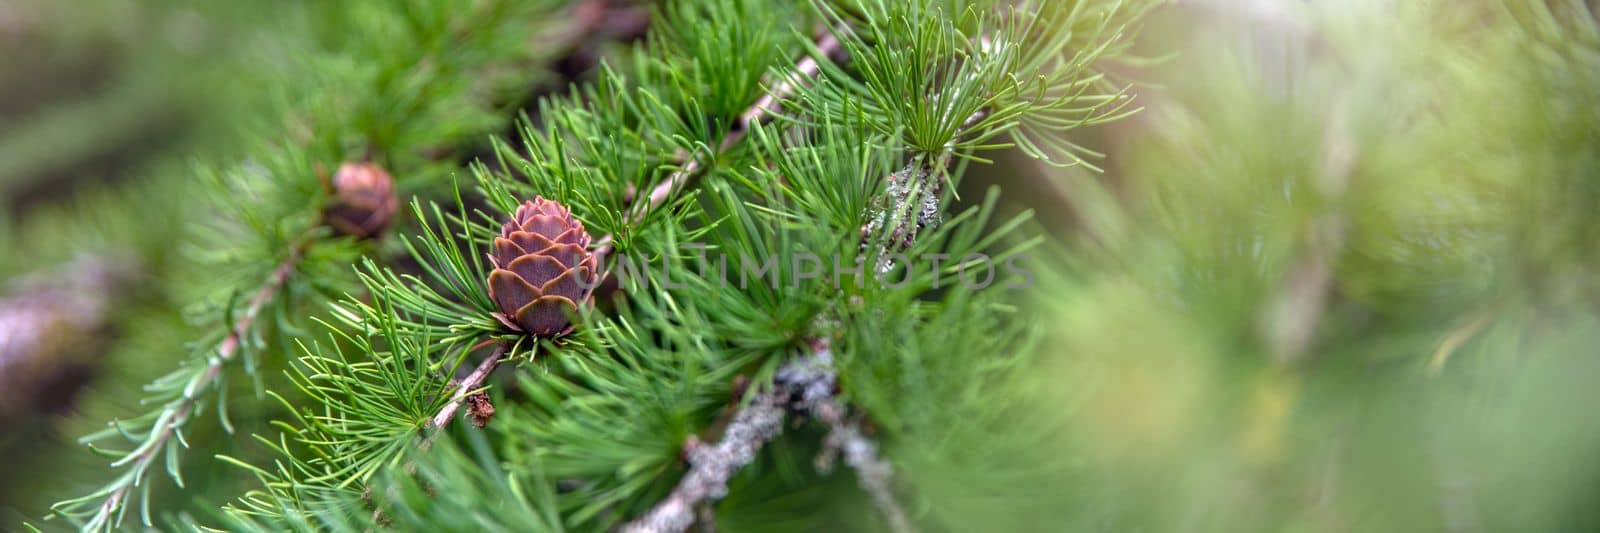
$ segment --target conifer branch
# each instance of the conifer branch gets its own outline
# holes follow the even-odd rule
[[[725,135],[719,143],[718,152],[726,151],[742,140],[755,125],[768,122],[780,109],[781,101],[793,95],[800,82],[814,78],[820,71],[820,64],[814,56],[808,55],[799,61],[792,77],[779,82],[751,107],[741,114],[738,125]],[[686,163],[661,181],[633,206],[630,217],[635,222],[641,220],[648,211],[659,207],[674,193],[698,175],[703,166],[699,158],[691,158],[685,155]],[[502,357],[496,356],[485,360],[462,384],[455,398],[433,417],[430,426],[442,429],[466,401],[463,392],[476,389],[497,366]],[[839,51],[840,44],[831,33],[824,32],[815,45],[825,57]],[[593,253],[602,260],[614,249],[614,235],[608,234],[596,240]]]
[[[719,442],[707,445],[692,439],[686,447],[690,468],[669,496],[641,517],[620,529],[629,533],[681,533],[694,524],[701,508],[726,495],[728,481],[742,468],[751,462],[761,447],[781,433],[783,418],[789,413],[816,418],[830,428],[827,445],[843,452],[847,464],[856,470],[860,486],[869,493],[895,533],[910,533],[916,530],[893,495],[889,480],[893,468],[877,454],[877,445],[861,431],[858,425],[844,416],[846,409],[836,398],[837,373],[834,368],[831,343],[825,338],[811,339],[808,353],[779,367],[771,387],[760,392],[736,412]]]
[[[780,103],[794,94],[801,82],[815,77],[820,71],[820,64],[815,56],[807,55],[798,62],[793,76],[780,82],[741,115],[738,126],[725,135],[719,143],[718,152],[725,151],[741,141],[754,126],[768,122],[781,110]],[[637,223],[647,212],[664,204],[673,192],[679,190],[695,177],[703,167],[698,158],[688,158],[687,162],[660,182],[632,208],[631,219]],[[460,391],[476,389],[497,366],[502,358],[497,356],[487,359],[464,381],[456,399],[446,405],[431,421],[431,427],[443,428],[463,404],[465,396]],[[824,57],[839,52],[840,43],[831,33],[823,32],[815,45]],[[614,235],[608,234],[595,241],[593,253],[602,261],[614,248]],[[475,377],[478,383],[471,383]]]
[[[820,73],[821,65],[816,57],[808,54],[797,63],[793,75],[779,81],[739,117],[736,125],[718,143],[717,153],[728,150],[745,138],[756,125],[770,122],[781,109],[781,102],[793,96],[803,82],[813,79]],[[670,174],[655,186],[632,207],[630,217],[634,222],[641,221],[647,212],[661,206],[672,194],[687,185],[702,169],[701,159],[679,154],[681,159],[688,159],[680,168]],[[814,44],[824,58],[840,52],[841,44],[831,32],[823,31]],[[594,253],[603,260],[614,249],[614,235],[608,234],[595,241]]]
[[[808,55],[800,60],[791,79],[782,80],[740,116],[738,127],[732,129],[719,143],[718,152],[727,150],[742,140],[755,125],[769,121],[780,109],[779,102],[793,95],[800,82],[815,77],[820,71],[820,64],[815,57]],[[630,217],[636,223],[649,211],[663,205],[672,193],[680,189],[696,176],[703,167],[700,159],[686,157],[687,162],[660,182],[633,206]],[[495,369],[503,358],[503,345],[495,355],[486,359],[460,384],[455,397],[430,420],[430,428],[443,429],[465,402],[467,392],[480,388],[483,382]],[[602,261],[614,248],[614,235],[608,234],[595,241],[593,253]],[[837,52],[840,44],[830,33],[824,32],[815,45],[824,56]]]
[[[830,343],[826,338],[812,339],[812,363],[817,366],[811,370],[818,375],[816,386],[808,390],[795,406],[796,412],[808,415],[820,421],[830,429],[825,441],[826,448],[819,464],[820,469],[829,470],[832,456],[842,452],[846,463],[856,472],[858,483],[873,499],[875,504],[888,520],[891,531],[898,533],[910,533],[916,530],[893,494],[890,484],[893,467],[877,453],[878,445],[863,433],[858,422],[845,417],[846,409],[835,396],[837,373],[834,368]]]
[[[624,531],[653,532],[660,531],[685,532],[707,509],[707,505],[727,494],[727,481],[755,457],[761,446],[780,433],[790,397],[814,397],[829,395],[836,379],[832,372],[809,370],[814,356],[793,362],[779,370],[777,387],[758,395],[737,413],[718,444],[690,446],[688,453],[693,470],[682,479],[671,495],[646,515],[623,527]],[[717,154],[737,145],[755,126],[769,122],[780,109],[781,102],[793,96],[802,83],[819,75],[821,66],[816,56],[808,55],[799,61],[791,76],[779,81],[739,117],[738,122],[717,144]],[[681,153],[686,162],[643,195],[630,210],[629,219],[636,224],[651,210],[665,204],[672,194],[684,187],[704,169],[701,158]],[[454,396],[429,423],[436,430],[445,427],[464,403],[469,393],[479,388],[498,365],[505,348],[503,344],[458,385]],[[815,46],[824,57],[836,53],[841,45],[831,33],[823,31]],[[593,253],[603,260],[614,248],[614,234],[607,234],[596,241]],[[831,351],[820,355],[825,367],[831,359]],[[809,396],[797,393],[810,390]]]
[[[844,418],[845,408],[830,396],[812,410],[815,416],[831,429],[825,444],[830,448],[842,454],[846,463],[856,472],[858,483],[873,499],[874,503],[889,522],[890,530],[896,533],[908,533],[916,531],[905,512],[894,495],[890,482],[893,471],[892,465],[878,454],[878,445],[863,433],[858,422]]]
[[[835,393],[837,378],[833,365],[831,344],[826,337],[811,339],[812,363],[820,366],[814,370],[827,385],[809,390],[794,407],[796,412],[817,419],[829,428],[824,455],[819,458],[819,467],[825,470],[831,467],[832,457],[842,453],[846,462],[856,473],[859,485],[869,493],[895,533],[907,533],[916,531],[904,509],[895,497],[891,486],[892,466],[879,455],[877,444],[861,430],[859,422],[845,418],[846,408],[837,399]],[[954,158],[950,150],[937,154],[925,154],[926,159],[915,161],[889,178],[888,205],[863,227],[863,248],[873,241],[876,231],[890,231],[889,239],[880,240],[878,269],[883,272],[894,266],[884,260],[895,251],[909,249],[920,229],[937,224],[941,207],[942,173]],[[988,113],[981,108],[963,121],[962,132],[981,121]]]
[[[856,472],[858,483],[873,499],[874,503],[888,520],[891,531],[898,533],[907,533],[915,531],[906,513],[893,494],[890,480],[894,468],[879,455],[877,444],[861,430],[859,422],[845,417],[846,408],[831,394],[816,401],[807,411],[829,428],[830,432],[825,441],[826,450],[819,463],[819,469],[830,470],[833,457],[842,454],[846,463]]]
[[[671,494],[648,513],[621,529],[627,532],[682,532],[694,523],[697,506],[726,495],[726,483],[777,432],[763,432],[775,404],[785,406],[787,410],[818,419],[830,428],[826,446],[843,453],[846,463],[856,471],[860,486],[869,493],[895,533],[906,533],[916,531],[890,488],[891,465],[877,454],[878,445],[863,433],[857,423],[845,418],[846,409],[836,398],[837,373],[833,367],[831,343],[824,337],[810,340],[810,353],[781,367],[775,375],[773,388],[760,394],[737,413],[721,441],[705,453],[703,444],[690,448],[690,469]],[[891,183],[889,204],[880,215],[889,219],[894,237],[883,243],[880,258],[893,248],[909,248],[918,228],[934,224],[939,213],[943,169],[950,164],[953,154],[948,150],[911,164],[899,174],[900,186]],[[983,120],[988,110],[978,110],[963,121],[962,132]],[[776,101],[763,98],[747,116],[760,116]],[[885,220],[878,220],[878,227],[863,226],[863,247],[870,241],[873,229],[885,229]],[[770,423],[781,426],[782,410]],[[909,213],[916,216],[892,218],[892,213]],[[792,86],[779,86],[791,91]]]
[[[146,473],[159,455],[172,445],[175,437],[182,441],[181,430],[189,421],[202,392],[208,390],[220,376],[224,366],[236,357],[261,311],[272,301],[286,284],[303,254],[308,238],[303,236],[289,247],[288,254],[269,275],[264,285],[251,297],[243,311],[235,320],[202,371],[190,378],[178,396],[168,402],[148,430],[147,436],[134,450],[115,462],[113,466],[129,465],[128,471],[107,486],[86,498],[104,498],[82,529],[96,531],[113,529],[118,525],[130,491],[144,481]],[[71,506],[93,500],[81,499],[58,504],[54,509],[58,514]]]
[[[772,386],[754,395],[751,400],[737,411],[718,442],[714,444],[697,444],[688,446],[687,453],[690,468],[671,493],[644,515],[622,527],[621,531],[629,533],[679,533],[687,530],[695,521],[698,514],[697,509],[726,495],[728,481],[741,469],[752,461],[761,447],[781,433],[784,417],[789,410],[798,405],[830,396],[836,379],[831,370],[831,351],[825,349],[788,362],[776,372]]]

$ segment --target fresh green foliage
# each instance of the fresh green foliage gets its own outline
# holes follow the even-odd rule
[[[464,136],[484,133],[499,120],[489,109],[498,95],[487,94],[476,74],[495,64],[514,64],[529,57],[516,43],[528,37],[528,25],[509,22],[554,7],[547,3],[485,0],[463,11],[457,2],[435,2],[396,12],[381,2],[363,2],[315,12],[298,11],[282,16],[289,28],[299,17],[336,26],[326,31],[328,40],[307,49],[279,74],[292,82],[274,87],[290,129],[258,132],[264,139],[248,163],[196,169],[206,183],[210,209],[225,215],[224,224],[208,224],[189,244],[212,273],[203,289],[211,292],[195,310],[201,336],[191,344],[190,362],[147,387],[149,411],[110,423],[110,428],[85,437],[83,441],[114,460],[115,480],[86,495],[59,503],[54,512],[89,529],[110,529],[121,523],[127,507],[137,503],[145,525],[153,524],[148,502],[154,465],[160,464],[179,486],[189,423],[215,405],[224,429],[230,429],[225,400],[234,361],[243,360],[244,374],[258,380],[263,354],[281,352],[309,334],[306,317],[332,296],[352,292],[358,287],[348,265],[371,248],[333,237],[317,224],[327,190],[318,176],[342,161],[382,154],[382,160],[408,183],[423,185],[449,167],[423,158],[423,151],[462,142]],[[263,60],[287,60],[301,51],[299,43],[283,42]],[[325,367],[311,366],[296,370],[306,377]]]
[[[848,68],[859,73],[859,79],[836,70],[801,99],[817,114],[841,113],[865,118],[881,135],[902,137],[906,145],[924,153],[935,154],[952,151],[971,158],[971,152],[1010,147],[1012,143],[992,141],[1012,129],[1020,129],[1014,139],[1031,156],[1053,162],[1084,163],[1083,156],[1095,154],[1062,139],[1061,131],[1122,118],[1131,110],[1132,97],[1094,69],[1095,62],[1123,53],[1130,42],[1122,37],[1128,23],[1153,4],[1148,2],[1048,2],[1005,7],[977,4],[960,7],[924,0],[892,3],[869,3],[846,11],[822,2],[818,4],[852,61]]]
[[[289,377],[298,393],[292,396],[274,395],[295,417],[294,423],[279,423],[284,433],[277,441],[256,437],[283,457],[275,472],[251,466],[237,459],[227,459],[256,473],[268,492],[246,495],[237,514],[250,519],[292,520],[290,501],[302,506],[332,505],[328,500],[360,494],[367,483],[413,445],[432,416],[448,399],[448,382],[439,378],[454,371],[455,361],[434,359],[429,338],[403,335],[391,308],[386,305],[384,314],[373,314],[372,330],[357,334],[346,334],[331,324],[332,342],[301,347],[306,354]],[[382,342],[387,348],[374,347],[374,341]]]
[[[1593,488],[1600,424],[1569,412],[1597,400],[1600,273],[1600,22],[1584,0],[1302,3],[1123,0],[659,0],[639,42],[589,47],[627,2],[582,0],[359,1],[284,5],[251,40],[272,113],[252,119],[242,157],[149,167],[171,177],[37,213],[22,225],[0,216],[0,246],[65,260],[63,242],[136,254],[150,265],[148,289],[125,308],[115,365],[154,380],[140,391],[108,378],[104,398],[145,397],[145,405],[91,406],[116,421],[87,437],[100,485],[57,505],[50,526],[248,531],[619,530],[675,501],[720,464],[706,450],[748,436],[740,414],[781,410],[691,511],[724,530],[802,531],[895,529],[895,505],[922,531],[1594,529]],[[587,229],[608,279],[560,335],[531,337],[504,323],[486,285],[494,239],[520,204],[537,196],[561,203]],[[370,242],[335,236],[322,222],[328,170],[355,159],[376,162],[397,176],[405,209],[391,234]],[[548,66],[572,76],[557,94],[527,94]],[[117,203],[159,206],[176,195],[192,200],[151,217]],[[162,377],[140,361],[188,360]],[[1150,24],[1164,29],[1147,49],[1132,39]],[[0,272],[29,271],[32,260],[5,256]],[[601,60],[585,73],[567,72],[585,54]],[[1037,218],[1022,205],[1072,213]]]
[[[298,419],[282,424],[283,438],[262,437],[281,455],[273,469],[245,465],[267,485],[230,508],[233,519],[271,523],[337,512],[389,469],[408,470],[422,444],[459,435],[430,428],[428,420],[451,391],[450,376],[477,347],[499,342],[517,367],[514,386],[489,389],[497,409],[491,432],[468,438],[489,445],[500,469],[525,479],[547,476],[573,484],[539,505],[569,527],[608,528],[641,514],[666,495],[681,474],[680,449],[738,403],[729,396],[736,375],[763,389],[778,366],[812,338],[846,339],[846,386],[884,402],[895,382],[947,372],[938,360],[918,354],[917,334],[997,304],[974,287],[948,288],[985,252],[1003,262],[1032,244],[1014,235],[1025,219],[993,223],[996,195],[928,230],[905,254],[947,254],[953,258],[935,268],[903,264],[887,286],[874,270],[881,241],[862,237],[875,209],[921,209],[880,199],[889,175],[919,169],[956,183],[969,165],[945,166],[951,158],[1001,146],[987,141],[1025,124],[1041,135],[1113,118],[1126,102],[1119,89],[1103,95],[1088,89],[1107,87],[1090,65],[1121,49],[1119,2],[1091,3],[1072,11],[971,5],[952,18],[933,5],[854,5],[864,18],[845,20],[837,5],[685,0],[665,3],[648,41],[602,70],[594,83],[540,102],[533,119],[519,127],[520,143],[496,143],[496,164],[471,167],[487,211],[461,193],[444,205],[417,202],[420,232],[404,242],[422,272],[410,275],[368,259],[361,268],[365,292],[336,304],[338,342],[309,344],[293,379],[305,397],[284,399]],[[563,202],[595,237],[610,236],[616,250],[605,258],[627,296],[584,313],[579,330],[560,340],[535,342],[499,325],[483,284],[487,243],[520,201],[537,195]],[[810,40],[817,22],[842,41],[848,59],[837,64]],[[912,405],[868,402],[891,422],[918,415]],[[812,80],[796,67],[804,60],[824,65]],[[648,198],[666,179],[678,182],[666,198]],[[1068,64],[1055,59],[1071,47],[1089,46]],[[1063,24],[1064,36],[1029,19]],[[750,111],[768,95],[779,107]],[[1020,39],[1046,38],[1042,50]]]
[[[323,504],[316,512],[302,514],[232,515],[226,521],[227,531],[358,532],[384,528],[451,531],[515,530],[545,532],[564,532],[560,518],[551,511],[556,496],[547,478],[535,468],[530,474],[506,472],[492,457],[488,442],[480,436],[468,444],[466,449],[447,441],[427,450],[413,450],[405,456],[404,469],[390,468],[373,478],[367,491],[324,495]],[[288,501],[262,501],[263,508],[278,509],[293,507]],[[185,526],[201,530],[210,530],[192,523]],[[440,493],[439,487],[449,487],[451,491]]]

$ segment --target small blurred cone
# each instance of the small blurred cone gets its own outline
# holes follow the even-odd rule
[[[362,239],[368,239],[376,237],[389,227],[398,209],[398,199],[395,193],[392,177],[380,166],[369,163],[344,163],[338,170],[333,179],[332,186],[334,198],[324,214],[325,222],[340,234]]]

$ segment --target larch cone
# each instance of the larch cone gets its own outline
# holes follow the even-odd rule
[[[596,281],[597,259],[588,249],[591,239],[581,223],[571,217],[570,210],[557,202],[536,197],[518,207],[513,217],[503,225],[501,234],[494,239],[490,260],[494,267],[487,280],[491,298],[501,310],[497,317],[508,326],[534,336],[555,336],[571,330],[571,315],[590,298]]]

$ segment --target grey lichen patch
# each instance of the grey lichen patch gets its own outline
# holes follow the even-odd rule
[[[868,222],[862,229],[861,246],[864,253],[872,246],[877,246],[876,271],[880,274],[888,273],[895,266],[893,254],[909,249],[920,231],[936,227],[942,222],[941,207],[942,178],[919,159],[888,176],[884,194],[875,199]]]

